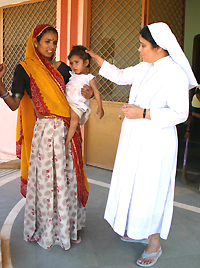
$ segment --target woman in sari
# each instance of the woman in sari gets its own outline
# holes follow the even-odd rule
[[[70,67],[62,62],[54,62],[53,58],[56,50],[58,38],[58,34],[55,28],[47,24],[41,24],[34,29],[29,37],[26,50],[25,60],[16,67],[12,88],[12,97],[6,90],[1,80],[6,71],[6,67],[4,63],[0,65],[0,95],[12,111],[18,108],[17,133],[17,155],[21,160],[21,193],[26,198],[26,202],[24,224],[24,239],[26,242],[35,241],[42,247],[46,249],[51,249],[53,245],[59,245],[66,250],[70,248],[70,242],[78,244],[81,240],[77,231],[85,227],[86,213],[85,207],[88,198],[89,190],[87,179],[84,170],[83,165],[80,128],[79,125],[68,147],[68,154],[66,159],[65,152],[65,140],[70,122],[70,109],[64,94],[65,86],[69,79],[69,75]],[[83,96],[90,99],[93,91],[87,88],[89,91],[83,89]]]

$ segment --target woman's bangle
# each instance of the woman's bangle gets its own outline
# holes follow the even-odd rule
[[[186,132],[190,132],[190,129],[186,129]]]
[[[8,91],[3,95],[0,97],[5,100],[6,99],[10,96],[9,92]]]
[[[144,109],[143,114],[143,118],[145,118],[146,114],[146,109]]]

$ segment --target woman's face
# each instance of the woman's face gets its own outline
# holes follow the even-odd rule
[[[142,61],[150,63],[156,62],[154,61],[158,60],[157,48],[154,48],[150,42],[145,39],[140,35],[139,42],[140,40],[140,46],[138,50],[140,53],[140,54]]]
[[[48,31],[42,36],[39,42],[36,41],[35,45],[37,48],[39,52],[43,57],[49,61],[50,61],[52,57],[55,53],[57,47],[58,39],[57,33],[56,33],[52,31]]]
[[[200,94],[198,93],[196,93],[196,96],[199,101],[200,101]]]

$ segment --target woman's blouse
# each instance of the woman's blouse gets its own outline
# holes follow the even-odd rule
[[[15,70],[14,75],[11,92],[12,92],[13,97],[16,97],[22,99],[22,98],[26,89],[27,93],[32,100],[32,98],[30,86],[30,78],[24,69],[21,65],[22,64],[18,64]],[[61,63],[57,70],[58,70],[63,77],[65,84],[67,84],[71,75],[70,75],[69,71],[71,71],[70,67],[68,66],[63,62],[61,62]]]

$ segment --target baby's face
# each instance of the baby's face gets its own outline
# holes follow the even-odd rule
[[[76,55],[74,55],[69,59],[72,71],[73,71],[77,74],[86,74],[87,72],[87,66],[86,62],[82,61],[84,60],[82,59],[78,56]]]

